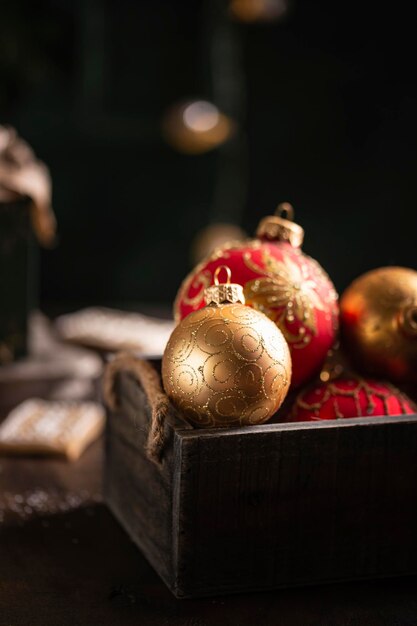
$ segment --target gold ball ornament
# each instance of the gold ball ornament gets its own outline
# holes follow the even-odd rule
[[[384,267],[369,272],[356,279],[343,294],[340,303],[342,336],[347,350],[358,368],[369,373],[385,377],[397,382],[417,382],[417,272],[411,269],[399,267]]]
[[[279,409],[289,389],[291,378],[291,359],[289,349],[283,335],[276,325],[263,314],[244,305],[243,291],[241,285],[230,283],[230,269],[222,265],[216,272],[214,285],[206,289],[205,296],[207,306],[188,315],[174,330],[168,342],[162,361],[162,377],[165,390],[173,403],[189,421],[198,426],[207,428],[251,425],[265,422]],[[227,282],[219,285],[218,276],[221,269],[226,269],[228,276]]]

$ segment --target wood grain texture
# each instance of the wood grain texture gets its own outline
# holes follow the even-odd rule
[[[417,416],[404,416],[396,418],[365,418],[316,423],[274,424],[227,430],[195,430],[173,415],[167,423],[167,443],[163,468],[159,470],[144,457],[144,432],[137,429],[146,426],[147,412],[145,399],[133,382],[121,378],[120,392],[123,402],[122,415],[110,415],[107,442],[106,494],[112,510],[177,597],[201,596],[350,579],[403,575],[417,570]]]
[[[389,423],[353,424],[321,428],[319,424],[312,428],[288,428],[264,432],[235,432],[234,436],[182,434],[182,484],[180,508],[183,533],[179,559],[184,594],[205,594],[246,589],[259,589],[326,581],[402,574],[417,571],[417,502],[416,485],[417,419],[410,418]]]

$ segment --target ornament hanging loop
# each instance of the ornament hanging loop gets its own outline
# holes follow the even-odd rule
[[[229,267],[225,265],[220,265],[222,266],[217,267],[214,273],[214,283],[217,287],[220,283],[219,278],[219,276],[223,269],[226,273],[227,278],[225,283],[222,284],[225,284],[230,285],[231,283],[231,271]]]
[[[236,283],[231,283],[231,269],[226,265],[220,265],[215,270],[213,276],[214,283],[215,284],[205,289],[204,296],[206,305],[236,304],[235,303],[245,304],[245,299],[242,286]],[[226,282],[222,284],[219,280],[219,276],[222,271],[226,271]]]
[[[275,215],[281,218],[285,219],[289,221],[294,221],[294,209],[292,205],[288,202],[283,202],[279,204],[278,205],[276,209],[275,214]]]

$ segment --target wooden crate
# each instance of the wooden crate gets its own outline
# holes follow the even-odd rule
[[[166,421],[166,437],[163,465],[159,467],[148,460],[144,451],[150,413],[144,393],[130,373],[118,378],[117,389],[121,411],[109,415],[106,441],[105,496],[112,511],[176,597],[190,597],[259,590],[332,581],[403,575],[417,572],[417,415],[385,418],[360,418],[336,421],[265,425],[235,429],[196,430],[172,413]]]

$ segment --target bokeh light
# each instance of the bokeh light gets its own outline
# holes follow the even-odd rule
[[[278,20],[285,16],[289,8],[289,0],[231,0],[230,5],[230,15],[235,19],[242,22],[266,22]]]
[[[236,127],[234,121],[220,111],[217,106],[210,102],[203,100],[195,100],[175,105],[167,111],[162,122],[162,128],[165,139],[170,145],[180,152],[190,154],[197,154],[206,152],[220,146],[232,136]]]

